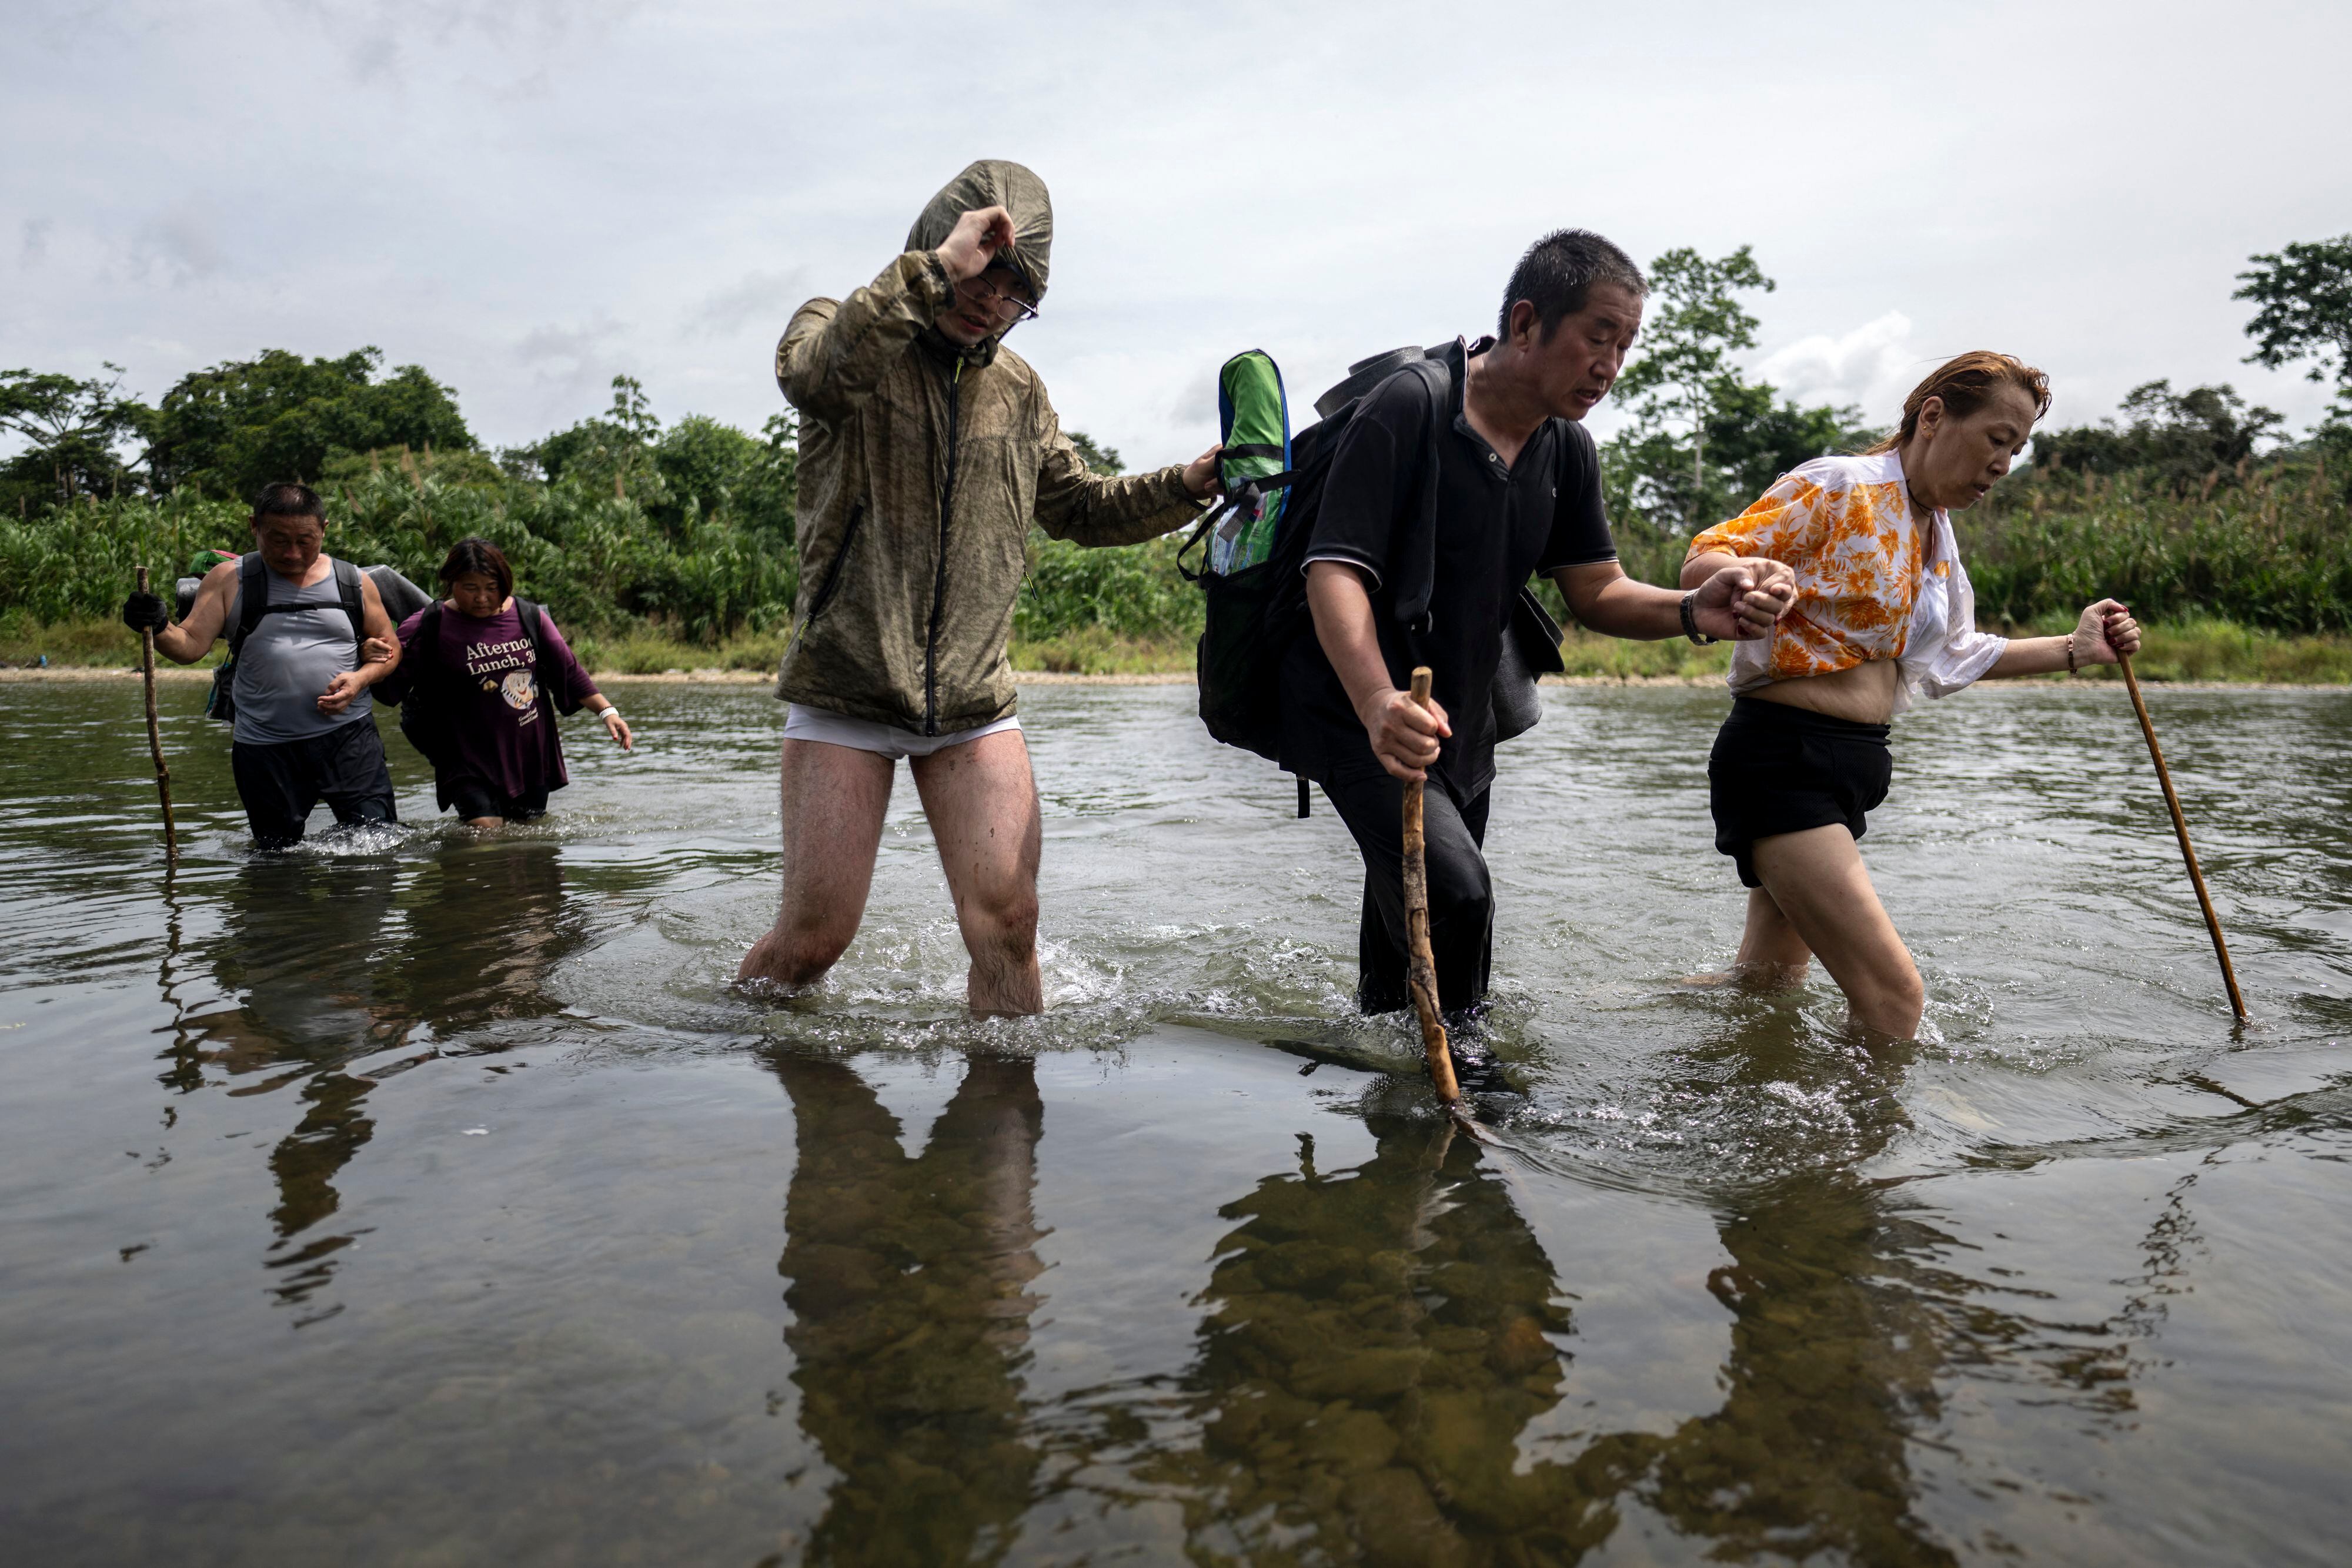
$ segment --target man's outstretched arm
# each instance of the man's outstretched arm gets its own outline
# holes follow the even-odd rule
[[[1682,591],[1654,587],[1628,577],[1616,560],[1561,568],[1551,574],[1572,613],[1582,627],[1609,635],[1635,640],[1660,640],[1684,634],[1681,614]],[[1695,585],[1694,622],[1701,634],[1722,639],[1750,639],[1765,635],[1794,601],[1794,573],[1782,562],[1757,559],[1728,564]]]
[[[193,664],[206,653],[225,626],[229,596],[235,591],[239,568],[234,560],[215,567],[205,576],[186,619],[176,624],[170,622],[168,608],[161,596],[152,593],[133,593],[126,600],[121,619],[134,631],[153,630],[156,651],[179,664]]]
[[[1202,505],[1221,489],[1216,461],[1222,446],[1213,446],[1192,462],[1133,476],[1101,476],[1088,470],[1048,405],[1034,509],[1036,520],[1048,535],[1090,547],[1134,544],[1165,534],[1197,517]]]

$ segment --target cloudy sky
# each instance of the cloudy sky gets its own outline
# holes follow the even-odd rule
[[[2020,352],[2053,372],[2062,423],[2098,419],[2140,381],[2226,382],[2307,423],[2325,394],[2297,375],[2241,364],[2247,308],[2229,298],[2249,253],[2352,230],[2352,120],[2343,89],[2352,5],[2326,3],[1608,4],[849,5],[429,0],[15,0],[0,70],[0,365],[89,371],[112,359],[150,400],[187,369],[273,347],[326,355],[370,343],[451,383],[485,441],[518,443],[602,408],[614,373],[638,375],[664,417],[700,411],[754,428],[779,405],[767,364],[775,334],[802,298],[855,287],[886,265],[926,196],[974,156],[1027,162],[1054,190],[1059,229],[1045,318],[1015,332],[1066,419],[1145,464],[1190,455],[1214,437],[1213,368],[1241,347],[1272,351],[1302,404],[1361,353],[1481,327],[1520,248],[1550,226],[1597,227],[1644,261],[1670,246],[1752,247],[1779,290],[1750,301],[1764,324],[1754,364],[1804,398],[1853,401],[1882,420],[1932,361],[1981,345]]]

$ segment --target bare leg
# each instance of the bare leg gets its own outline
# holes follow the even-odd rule
[[[1779,920],[1759,921],[1755,898],[1750,903],[1748,937],[1759,942],[1759,960],[1786,963],[1787,955],[1810,948],[1842,988],[1856,1022],[1900,1040],[1915,1036],[1924,1006],[1924,988],[1911,956],[1881,904],[1851,833],[1841,824],[1757,840],[1752,852],[1754,864]],[[1742,960],[1749,957],[1748,942],[1743,941]]]
[[[1803,981],[1812,953],[1765,889],[1748,890],[1745,927],[1737,959],[1728,969],[1685,977],[1679,983],[1693,988],[1743,988],[1770,990],[1796,986]]]
[[[971,963],[967,999],[977,1015],[1027,1015],[1043,1011],[1042,981],[1035,953],[1036,887],[1042,834],[1038,802],[1024,739],[1019,731],[1003,731],[912,761],[915,780],[938,843]]]
[[[504,819],[500,817],[482,817],[465,820],[465,825],[475,830],[488,831],[499,829],[504,826]]]
[[[754,945],[739,967],[738,983],[758,980],[786,987],[810,984],[833,967],[856,934],[866,902],[896,765],[878,754],[824,742],[789,739],[783,741],[782,763],[782,898],[775,926]]]
[[[1766,888],[1749,890],[1745,927],[1734,971],[1735,977],[1745,983],[1776,988],[1798,985],[1804,977],[1813,953]]]

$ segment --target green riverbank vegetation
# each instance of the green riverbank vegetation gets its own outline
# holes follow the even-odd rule
[[[112,620],[141,564],[168,583],[203,549],[246,548],[247,498],[267,480],[299,476],[328,498],[331,553],[396,568],[426,586],[451,542],[474,533],[495,540],[594,668],[623,673],[773,668],[784,646],[799,578],[795,537],[796,427],[782,411],[754,434],[690,413],[666,424],[635,379],[615,377],[609,408],[523,446],[487,450],[466,424],[453,391],[414,364],[384,371],[381,353],[369,348],[332,360],[273,350],[186,374],[152,408],[123,394],[114,366],[92,377],[0,371],[0,423],[20,444],[0,465],[0,662],[112,664],[135,659],[135,643]],[[2155,628],[2139,668],[2155,680],[2352,681],[2352,389],[2331,417],[2298,437],[2224,384],[2176,391],[2161,380],[2134,390],[2115,419],[2044,430],[2027,465],[1958,523],[1984,625],[2053,630],[2100,594],[2119,596]],[[1824,452],[1857,450],[1878,434],[1854,408],[1803,406],[1740,371],[1733,357],[1756,346],[1758,323],[1740,298],[1774,287],[1745,247],[1713,260],[1684,248],[1654,259],[1650,319],[1616,395],[1631,420],[1601,450],[1604,485],[1626,570],[1647,581],[1673,583],[1691,533],[1735,512],[1789,467]],[[1090,551],[1032,533],[1029,573],[1015,608],[1013,655],[1018,667],[1086,674],[1189,670],[1202,602],[1176,569],[1177,539]],[[2352,386],[2352,235],[2254,257],[2238,295],[2259,307],[2248,329],[2263,363],[2311,362],[2313,377]],[[1596,677],[1699,677],[1721,673],[1727,651],[1570,635],[1570,673]],[[1120,455],[1075,435],[1093,466],[1118,473]]]

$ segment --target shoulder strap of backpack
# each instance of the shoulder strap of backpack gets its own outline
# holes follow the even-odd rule
[[[534,669],[546,659],[548,641],[542,610],[536,602],[518,595],[513,598],[514,608],[525,635],[532,645]]]
[[[245,554],[239,560],[238,618],[229,635],[229,656],[232,661],[237,656],[244,643],[267,612],[269,592],[268,584],[271,574],[257,550]]]
[[[364,595],[359,569],[348,560],[336,557],[331,564],[340,600],[352,633],[356,659],[363,664],[366,636],[364,614]]]
[[[1429,422],[1424,431],[1418,487],[1399,559],[1411,564],[1408,572],[1399,582],[1394,613],[1411,633],[1427,632],[1434,583],[1441,437],[1447,425],[1453,392],[1451,371],[1444,360],[1430,357],[1411,362],[1405,369],[1422,377],[1432,399]]]
[[[418,627],[410,649],[404,656],[404,662],[418,660],[416,674],[427,674],[439,667],[442,602],[436,599],[429,601],[420,614]],[[413,677],[406,683],[411,690],[417,689],[417,684]]]

